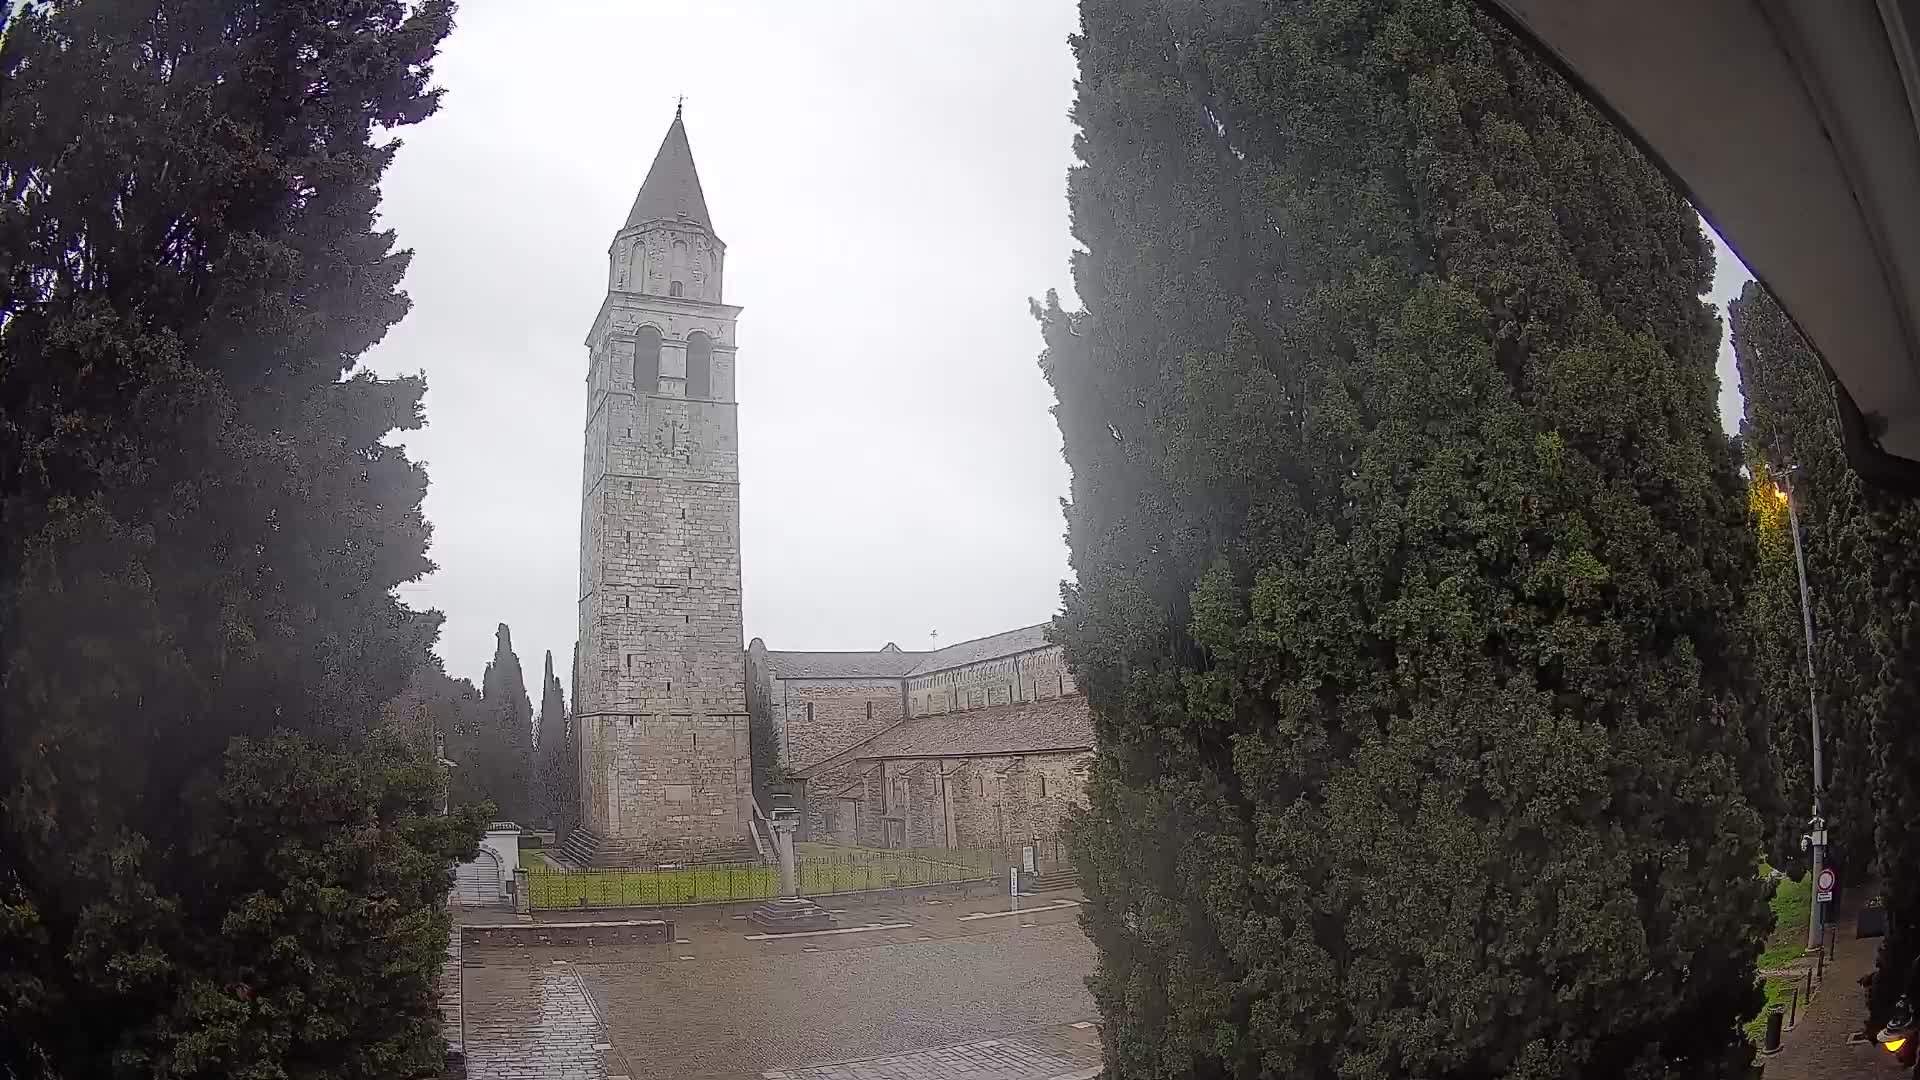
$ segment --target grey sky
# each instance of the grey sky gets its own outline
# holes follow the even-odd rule
[[[500,0],[465,0],[436,72],[448,96],[439,115],[410,132],[385,186],[384,219],[417,254],[406,283],[415,309],[368,361],[377,371],[427,371],[429,428],[406,441],[429,468],[436,573],[404,596],[448,615],[438,650],[452,674],[479,677],[498,622],[509,622],[531,685],[548,648],[564,677],[576,631],[577,554],[586,332],[604,294],[606,253],[672,116],[675,95],[686,94],[686,124],[715,228],[727,245],[727,301],[745,306],[738,329],[745,631],[777,648],[925,648],[932,628],[948,643],[1049,618],[1068,568],[1057,501],[1068,486],[1026,299],[1054,287],[1070,297],[1065,171],[1071,162],[1071,0],[977,0],[973,3],[573,0],[533,8]],[[1723,254],[1715,301],[1738,291],[1739,265]],[[1738,412],[1723,356],[1723,412]]]

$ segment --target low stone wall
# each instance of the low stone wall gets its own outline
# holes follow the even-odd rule
[[[646,920],[624,920],[495,924],[473,924],[460,927],[462,945],[477,947],[592,946],[601,945],[646,945],[671,943],[675,938],[675,924],[667,920],[650,919]]]

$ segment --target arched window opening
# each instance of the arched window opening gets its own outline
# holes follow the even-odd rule
[[[682,281],[675,280],[670,283],[669,290],[669,295],[673,297],[682,297],[684,294],[684,286]]]
[[[644,326],[637,332],[635,340],[635,356],[633,372],[634,388],[637,392],[650,394],[658,392],[658,385],[662,336],[659,330],[651,326]]]
[[[712,344],[710,337],[702,331],[694,331],[687,336],[686,360],[687,368],[686,397],[697,399],[711,399],[713,395],[711,366]]]

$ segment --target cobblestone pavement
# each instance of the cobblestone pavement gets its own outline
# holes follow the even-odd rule
[[[460,927],[457,921],[450,928],[445,965],[441,972],[439,990],[439,1005],[442,1017],[442,1030],[449,1048],[453,1053],[463,1053],[464,1049],[461,1021],[461,977],[462,973]]]
[[[605,1028],[579,975],[568,968],[541,970],[530,967],[470,966],[464,970],[464,995],[466,1062],[468,1080],[606,1080],[611,1073]]]
[[[763,1072],[764,1080],[1092,1080],[1101,1070],[1101,1053],[1096,1026],[1087,1021],[1074,1025],[908,1053],[786,1071]]]
[[[1068,1026],[1094,1016],[1084,981],[1095,958],[1071,903],[1045,902],[1017,914],[1000,915],[984,900],[976,904],[923,904],[884,913],[858,912],[842,917],[852,927],[878,923],[888,929],[776,940],[753,940],[751,924],[733,920],[689,925],[679,940],[664,946],[491,949],[467,948],[463,957],[468,1071],[472,1080],[599,1080],[661,1076],[692,1080],[756,1080],[768,1072],[785,1071],[808,1080],[911,1078],[915,1080],[1041,1080],[1083,1074],[1098,1064],[1097,1030]],[[1034,1033],[1050,1028],[1074,1033],[1056,1046]],[[1033,1069],[1008,1073],[1023,1046]],[[877,1071],[876,1059],[900,1057],[894,1073]],[[961,1047],[996,1039],[1010,1047],[996,1059],[993,1046]],[[824,1067],[856,1068],[852,1073],[807,1071]]]

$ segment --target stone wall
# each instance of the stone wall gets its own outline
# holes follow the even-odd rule
[[[742,628],[739,537],[737,407],[734,403],[734,323],[739,309],[700,300],[610,291],[589,336],[588,407],[583,467],[576,725],[580,731],[583,823],[603,837],[607,856],[634,860],[736,850],[747,840],[751,771]],[[713,339],[711,400],[686,397],[686,344],[696,331]],[[642,386],[634,383],[635,336],[643,326],[660,331],[658,381]],[[718,301],[717,265],[708,299]]]
[[[1060,648],[1056,645],[1009,656],[997,657],[971,664],[909,677],[904,683],[910,716],[919,716],[1057,697],[1077,692]]]
[[[600,921],[539,922],[504,924],[467,924],[460,927],[462,947],[508,947],[513,948],[579,946],[646,945],[672,944],[675,937],[675,923],[665,920],[610,920]]]
[[[588,773],[594,782],[583,795],[583,817],[604,839],[602,856],[613,862],[663,862],[740,848],[748,827],[741,794],[750,789],[749,738],[745,716],[599,716],[588,719]]]
[[[958,779],[954,809],[958,846],[1015,849],[1024,842],[1057,834],[1071,807],[1085,804],[1086,774],[1091,765],[1092,752],[1061,753],[972,759],[967,764],[967,775]]]
[[[854,761],[806,779],[806,816],[801,829],[801,839],[865,846],[882,846],[883,837],[879,818],[874,808],[880,804],[880,763]]]
[[[864,776],[850,768],[810,781],[817,839],[867,846],[990,849],[1016,855],[1022,845],[1056,837],[1072,807],[1085,804],[1085,784],[1093,756],[1091,751],[987,757],[868,762]],[[851,799],[827,795],[856,780]]]
[[[900,679],[888,678],[848,679],[773,679],[770,688],[772,725],[779,760],[789,769],[804,769],[894,726],[904,718]]]

